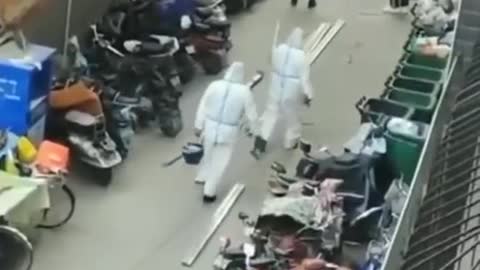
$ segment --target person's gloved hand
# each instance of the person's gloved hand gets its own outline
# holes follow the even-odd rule
[[[310,107],[311,105],[311,103],[312,99],[307,96],[304,96],[304,101],[303,101],[305,106]]]
[[[202,134],[202,130],[197,128],[195,128],[194,131],[194,135],[199,138],[199,136],[200,138]]]
[[[248,126],[247,125],[244,129],[245,132],[248,137],[252,137],[254,134],[250,127]]]

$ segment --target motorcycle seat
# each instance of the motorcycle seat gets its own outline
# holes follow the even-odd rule
[[[228,20],[222,20],[214,18],[214,16],[211,16],[204,19],[198,17],[194,18],[194,25],[196,29],[202,31],[200,30],[206,31],[204,30],[224,31],[228,30],[231,26],[231,22]]]
[[[216,30],[222,31],[227,29],[231,27],[231,23],[229,20],[225,20],[217,19],[213,17],[210,17],[206,19],[203,22],[211,26],[210,27]]]
[[[234,248],[230,247],[231,248],[227,248],[223,253],[224,258],[229,259],[234,259],[243,258],[245,257],[245,253],[244,252],[241,248],[237,247]]]
[[[125,48],[128,50],[132,53],[138,55],[150,56],[151,55],[165,54],[170,52],[174,47],[174,45],[175,45],[173,40],[167,41],[169,42],[161,43],[162,42],[151,40],[153,41],[147,40],[149,41],[137,41],[140,42],[140,43],[132,49],[129,50],[126,45]]]
[[[208,7],[212,8],[217,6],[221,4],[223,0],[196,0],[195,3],[197,7]]]
[[[278,180],[279,182],[284,184],[288,186],[292,184],[296,183],[300,181],[298,178],[286,176],[284,175],[278,175]]]
[[[283,174],[287,173],[287,170],[284,165],[278,162],[273,162],[271,166],[271,169],[278,173]]]
[[[208,6],[207,7],[201,6],[197,7],[196,6],[196,11],[197,15],[201,16],[202,17],[208,17],[212,15],[213,15],[214,12],[212,8]]]
[[[94,125],[98,122],[97,118],[87,113],[75,110],[70,110],[72,111],[67,112],[65,116],[65,120],[71,123],[76,124],[80,126],[89,127]]]
[[[275,264],[276,262],[275,258],[261,257],[263,258],[254,258],[250,260],[250,267],[252,267],[255,269],[262,269],[268,266]]]
[[[116,73],[104,73],[100,75],[102,80],[106,82],[106,83],[110,83],[116,81],[118,78],[118,74]]]
[[[206,34],[205,39],[207,42],[222,43],[225,43],[226,40],[224,38],[214,35],[207,35]]]
[[[167,42],[162,44],[157,42],[143,42],[143,50],[145,53],[156,54],[161,54],[170,52],[174,46],[174,42],[175,41],[171,40]]]
[[[140,104],[141,102],[141,97],[137,96],[133,96],[133,97],[123,95],[119,94],[121,95],[116,96],[114,102],[115,100],[115,103],[126,105],[130,105],[135,106]]]
[[[194,22],[194,29],[202,33],[208,32],[211,31],[217,31],[221,32],[226,31],[231,27],[231,23],[227,20],[220,20],[208,19],[202,20],[197,18]]]

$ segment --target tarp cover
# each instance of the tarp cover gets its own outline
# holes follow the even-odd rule
[[[307,225],[311,228],[317,230],[323,230],[334,222],[335,219],[343,216],[342,210],[336,211],[334,207],[333,213],[329,207],[322,207],[323,203],[319,197],[315,196],[305,196],[301,195],[301,191],[303,188],[303,183],[291,185],[289,193],[286,197],[278,198],[272,198],[265,201],[260,214],[262,216],[270,215],[279,217],[282,216],[289,216],[299,223]]]

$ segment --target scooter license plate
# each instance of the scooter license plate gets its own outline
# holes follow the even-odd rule
[[[224,258],[224,257],[220,255],[215,260],[213,265],[215,270],[223,270],[227,269],[228,266],[231,262],[232,261]]]
[[[181,83],[180,78],[177,76],[174,77],[170,79],[171,84],[175,87],[179,86]]]
[[[186,46],[185,48],[188,54],[192,54],[196,53],[195,47],[192,45],[188,45],[190,46]]]

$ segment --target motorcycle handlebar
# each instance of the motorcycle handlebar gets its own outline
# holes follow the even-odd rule
[[[367,100],[365,96],[363,96],[363,98],[362,96],[356,104],[355,103],[355,108],[361,113],[363,113],[364,109],[363,108],[365,101]]]

